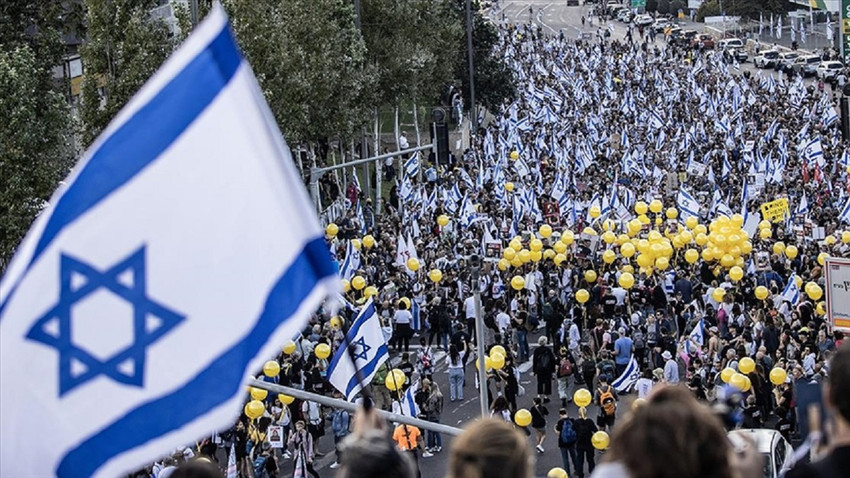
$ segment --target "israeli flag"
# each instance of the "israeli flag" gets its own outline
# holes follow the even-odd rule
[[[232,425],[242,408],[247,378],[303,327],[324,298],[337,292],[339,281],[310,199],[249,65],[243,60],[221,7],[216,6],[193,34],[128,103],[85,154],[24,239],[0,284],[0,381],[0,477],[111,477],[124,475],[197,438]]]
[[[841,211],[841,212],[838,217],[840,221],[850,224],[850,198],[848,198],[848,200],[845,204]]]
[[[622,374],[611,384],[618,393],[625,393],[633,388],[640,377],[640,368],[634,356],[632,355],[626,368]]]
[[[823,151],[822,144],[819,137],[808,142],[805,148],[805,156],[807,163],[816,162],[820,164],[823,160]]]
[[[800,296],[800,290],[797,284],[795,275],[792,275],[789,279],[787,284],[782,293],[783,299],[789,301],[793,307],[799,302]]]
[[[381,324],[371,297],[353,322],[343,342],[336,351],[327,369],[327,377],[329,382],[346,397],[347,401],[352,401],[362,388],[371,382],[378,369],[389,357],[386,343],[381,328]],[[353,347],[351,354],[347,351],[347,347]],[[358,370],[362,381],[358,381]],[[352,355],[355,361],[352,363]]]
[[[420,409],[415,400],[415,397],[419,390],[421,381],[417,380],[407,390],[404,395],[400,408],[399,414],[412,417],[418,417],[420,413]]]
[[[346,256],[340,269],[339,274],[342,279],[349,280],[353,277],[356,271],[360,268],[361,262],[361,255],[359,250],[353,246],[353,242],[349,240],[346,250]]]
[[[683,186],[679,192],[677,199],[677,206],[680,212],[680,217],[683,221],[690,216],[694,216],[699,217],[699,203]]]
[[[839,117],[834,107],[830,106],[830,107],[825,109],[822,116],[822,120],[824,124],[828,127],[838,121]]]
[[[804,190],[801,199],[795,211],[795,215],[806,215],[809,211],[809,207],[807,197]]]
[[[419,156],[418,152],[412,155],[404,164],[405,175],[409,177],[417,176],[420,170]]]
[[[420,330],[422,326],[421,321],[421,309],[419,303],[415,300],[411,300],[411,313],[412,317],[411,328],[414,330]]]
[[[704,320],[701,319],[694,328],[689,335],[685,345],[686,351],[689,355],[695,346],[697,352],[704,345],[705,337],[705,333]]]

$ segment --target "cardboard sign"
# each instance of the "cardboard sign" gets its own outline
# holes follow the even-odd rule
[[[283,427],[276,425],[270,425],[268,428],[268,435],[267,439],[269,443],[272,448],[284,448],[284,444]]]
[[[769,202],[763,203],[760,208],[762,216],[765,220],[772,222],[779,222],[783,221],[788,217],[789,211],[789,207],[787,198],[782,198]]]

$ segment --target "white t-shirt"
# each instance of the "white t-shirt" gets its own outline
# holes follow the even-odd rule
[[[627,291],[621,287],[616,287],[611,290],[613,296],[617,299],[616,306],[623,306],[625,299],[627,295]]]
[[[495,321],[499,330],[505,330],[509,328],[511,319],[509,315],[505,312],[501,312],[496,315]]]
[[[651,390],[653,386],[653,382],[651,379],[642,377],[638,379],[636,383],[635,388],[638,394],[638,398],[646,398]]]
[[[474,296],[469,296],[471,297],[466,298],[464,302],[465,317],[468,319],[473,319],[476,317],[476,313]]]
[[[397,324],[410,324],[412,320],[412,314],[407,310],[400,309],[395,312],[394,317],[394,322]]]

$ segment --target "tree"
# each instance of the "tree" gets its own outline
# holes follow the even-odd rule
[[[74,154],[71,144],[71,124],[69,106],[62,92],[64,84],[55,80],[52,73],[54,66],[61,65],[63,46],[59,29],[61,13],[55,9],[57,2],[35,2],[23,0],[7,0],[0,12],[0,114],[3,119],[0,129],[0,274],[4,270],[18,245],[60,180],[68,173]]]
[[[651,13],[652,12],[656,12],[657,10],[658,4],[658,0],[646,0],[646,5],[645,7],[647,12]]]
[[[669,0],[658,0],[657,5],[657,12],[662,15],[670,13],[670,4]]]
[[[352,2],[341,0],[232,0],[225,3],[242,50],[252,67],[278,124],[289,142],[323,140],[331,136],[353,133],[367,120],[374,93],[374,71],[367,65],[365,44],[356,28]]]
[[[512,101],[516,94],[516,82],[512,72],[507,66],[496,50],[498,35],[497,29],[481,15],[480,8],[477,1],[472,1],[472,28],[473,59],[476,99],[479,104],[491,111],[498,111],[500,105],[505,101]],[[459,48],[455,63],[455,76],[461,80],[464,101],[467,106],[471,103],[466,38],[464,37],[462,48]],[[461,19],[465,31],[467,25],[465,0],[455,0],[455,12]]]
[[[86,146],[93,141],[126,103],[154,73],[174,49],[175,43],[169,30],[163,21],[152,17],[150,12],[158,3],[154,0],[86,0],[86,16],[87,38],[80,50],[84,68],[84,77],[82,91],[81,117],[83,125],[83,141]]]

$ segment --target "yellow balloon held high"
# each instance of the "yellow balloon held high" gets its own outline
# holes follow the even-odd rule
[[[565,255],[560,253],[553,258],[553,262],[554,262],[556,266],[560,266],[567,259]]]
[[[767,287],[763,286],[757,286],[754,292],[755,296],[758,300],[764,300],[768,297],[769,293],[769,291]]]
[[[568,475],[566,471],[562,468],[558,467],[553,467],[555,468],[550,469],[547,474],[547,478],[568,478]]]
[[[822,253],[818,254],[817,259],[818,264],[822,266],[825,265],[825,259],[829,257],[829,254],[825,252],[820,252]]]
[[[635,248],[633,244],[629,243],[626,243],[621,246],[620,251],[621,255],[626,258],[631,258],[636,253]]]
[[[823,290],[817,283],[813,282],[808,282],[805,286],[805,291],[808,297],[813,300],[817,301],[821,298],[823,294]]]
[[[596,272],[593,270],[586,270],[584,274],[585,281],[588,283],[595,283],[598,277]]]
[[[491,346],[490,352],[491,356],[495,354],[498,354],[504,356],[502,357],[507,357],[506,349],[502,346],[500,345],[496,345],[492,347]]]
[[[333,329],[337,329],[341,328],[344,323],[344,320],[338,316],[335,316],[330,319],[330,324]]]
[[[341,279],[341,286],[343,290],[344,293],[348,293],[351,289],[351,285],[349,281],[345,279]]]
[[[538,251],[542,250],[543,246],[542,240],[535,238],[530,241],[529,246],[530,250],[533,251]]]
[[[616,258],[616,253],[612,250],[606,250],[602,255],[603,262],[606,264],[610,264],[613,263]]]
[[[361,250],[362,244],[360,240],[358,239],[352,239],[351,242],[353,247],[357,250]]]
[[[398,369],[392,369],[387,375],[385,381],[385,385],[388,390],[393,391],[398,390],[402,388],[406,380],[406,376],[402,370]]]
[[[608,434],[604,431],[598,431],[593,434],[591,439],[593,447],[598,450],[603,450],[607,449],[610,443],[610,438]]]
[[[634,276],[631,273],[625,272],[620,275],[618,281],[619,285],[625,289],[629,289],[633,287],[635,282]]]
[[[362,290],[365,286],[366,288],[366,280],[361,276],[356,276],[352,278],[351,282],[351,286],[356,290]]]
[[[420,268],[420,264],[418,259],[414,258],[409,258],[407,261],[407,268],[414,272],[418,270]]]
[[[433,269],[428,273],[429,278],[432,282],[436,283],[440,282],[443,276],[442,272],[438,269]]]
[[[278,398],[282,404],[287,405],[288,405],[294,402],[295,398],[291,396],[283,394],[278,394]]]
[[[539,250],[535,250],[537,251],[531,251],[530,256],[532,262],[538,262],[542,259],[543,253]]]
[[[513,260],[516,254],[516,250],[509,246],[503,252],[503,256],[506,260],[510,261]]]
[[[659,213],[663,210],[663,205],[661,201],[656,199],[656,200],[651,201],[649,205],[649,210],[654,213]]]
[[[850,243],[850,231],[844,231],[841,233],[841,237],[842,243],[846,244]]]
[[[586,407],[591,403],[592,399],[592,395],[589,390],[585,388],[581,388],[574,393],[573,400],[576,405],[580,407]]]
[[[740,281],[743,277],[744,273],[742,268],[737,266],[733,266],[729,271],[729,275],[732,280],[736,282]]]
[[[634,208],[637,215],[643,215],[647,213],[648,208],[647,204],[643,201],[639,201],[635,204]]]
[[[694,230],[697,226],[699,224],[698,219],[694,216],[690,216],[686,219],[685,223],[688,229]]]
[[[594,205],[590,207],[589,211],[589,215],[593,218],[598,218],[601,214],[601,210],[599,206],[598,205]]]
[[[253,400],[258,400],[262,401],[268,396],[268,392],[263,389],[253,387],[249,387],[250,395]]]
[[[518,275],[512,278],[510,282],[512,288],[517,291],[524,289],[525,285],[525,281],[523,277]]]
[[[726,293],[725,289],[721,288],[722,287],[717,287],[712,293],[712,297],[715,301],[719,303],[723,302]]]
[[[284,345],[282,349],[283,353],[287,355],[290,355],[295,352],[296,348],[296,344],[292,340],[288,340]]]
[[[503,258],[499,260],[497,266],[499,270],[504,272],[505,271],[510,267],[510,263],[507,259]]]
[[[672,207],[671,207],[666,210],[666,217],[671,220],[677,219],[679,214],[677,209]]]
[[[735,370],[729,367],[725,367],[721,372],[721,379],[723,382],[728,384],[731,380],[732,376],[736,374]]]
[[[364,289],[363,293],[364,297],[368,299],[377,295],[378,291],[377,287],[373,286],[368,286]]]
[[[561,241],[564,245],[569,246],[574,242],[574,234],[573,232],[569,230],[564,230],[561,236]]]
[[[265,407],[261,401],[256,399],[250,401],[245,405],[244,410],[245,415],[252,419],[256,419],[262,416],[265,411]]]
[[[796,258],[798,254],[798,250],[796,246],[792,245],[788,245],[785,249],[785,251],[784,252],[787,258],[792,260]]]
[[[274,360],[269,360],[264,364],[263,368],[263,372],[265,376],[270,377],[275,377],[279,375],[281,369],[279,363]]]
[[[783,368],[777,367],[770,371],[769,377],[772,384],[779,385],[785,383],[787,377],[787,373]]]
[[[565,254],[567,250],[567,246],[562,242],[558,241],[553,246],[553,248],[557,254]]]
[[[747,384],[747,377],[740,373],[735,373],[730,379],[728,383],[732,386],[736,388],[741,391],[745,391],[748,389]]]
[[[364,245],[367,249],[371,249],[375,244],[375,240],[373,236],[371,235],[367,235],[363,237],[362,241],[363,247]]]
[[[505,363],[505,356],[501,354],[491,352],[490,361],[492,368],[496,370],[500,370],[504,367]]]
[[[530,425],[532,420],[531,414],[528,410],[524,409],[520,409],[515,413],[514,420],[517,425],[521,427],[526,427]]]
[[[514,184],[511,182],[506,182],[505,185],[505,190],[508,192],[512,192],[514,189]]]
[[[339,227],[334,223],[330,223],[326,228],[326,235],[329,237],[334,237],[338,234],[339,230]]]
[[[687,263],[692,264],[696,263],[699,259],[699,254],[697,250],[695,249],[689,249],[685,252],[684,256]]]
[[[586,303],[589,299],[590,295],[588,291],[584,289],[580,289],[576,291],[575,295],[576,301],[582,304]]]
[[[552,234],[553,231],[551,226],[547,224],[543,224],[539,229],[539,233],[541,237],[545,238],[549,238]]]
[[[521,251],[520,249],[518,256],[520,259],[522,263],[527,263],[531,261],[531,255],[530,251],[526,249],[522,249]]]
[[[515,150],[514,150],[510,152],[510,159],[513,160],[517,160],[519,157],[519,152]]]
[[[738,363],[738,368],[741,373],[747,375],[755,370],[755,363],[753,359],[749,357],[743,357]]]
[[[317,345],[314,350],[314,353],[318,359],[325,359],[329,357],[331,350],[329,345],[323,343]]]
[[[437,222],[440,227],[444,227],[448,224],[450,220],[448,216],[444,214],[439,216],[438,215]]]

